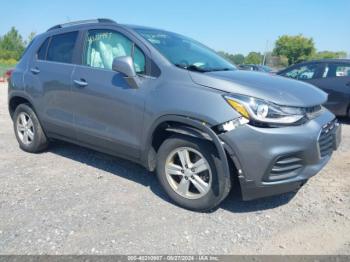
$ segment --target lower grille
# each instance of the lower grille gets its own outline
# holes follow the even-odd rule
[[[287,157],[281,157],[276,161],[271,170],[269,176],[269,181],[274,181],[281,180],[293,177],[298,175],[298,171],[303,167],[301,159],[297,157],[293,156],[289,156]]]
[[[336,127],[337,121],[335,118],[334,120],[330,122],[323,126],[321,132],[319,136],[318,142],[320,154],[321,157],[324,157],[331,154],[333,150],[334,142],[334,136],[332,130]]]

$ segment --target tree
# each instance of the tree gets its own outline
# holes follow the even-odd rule
[[[222,57],[227,60],[231,62],[233,61],[230,59],[232,59],[232,55],[226,52],[222,51],[218,51],[217,53]]]
[[[219,51],[218,54],[230,62],[234,64],[239,65],[243,63],[244,63],[244,55],[240,54],[231,54],[223,51]]]
[[[244,55],[240,54],[236,54],[232,56],[232,60],[234,63],[234,64],[238,65],[243,64],[245,59]]]
[[[273,55],[278,56],[284,56],[288,58],[288,64],[291,65],[309,59],[314,55],[315,51],[314,43],[312,38],[307,38],[302,35],[292,36],[284,35],[280,37],[275,43],[275,47],[273,51]]]
[[[262,61],[263,57],[261,53],[257,52],[250,52],[246,57],[244,61],[245,64],[260,64]]]
[[[239,65],[244,63],[244,55],[240,54],[238,54],[232,55],[234,54],[227,53],[223,51],[219,51],[218,54],[227,60],[236,65]]]
[[[5,34],[4,36],[0,38],[0,59],[13,59],[18,60],[23,52],[25,47],[22,37],[19,33],[15,28],[16,27],[12,27],[10,31]]]
[[[28,37],[27,41],[25,43],[27,46],[30,42],[31,44],[31,41],[35,38],[36,34],[35,32],[31,32]]]

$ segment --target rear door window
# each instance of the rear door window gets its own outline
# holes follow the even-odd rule
[[[72,63],[74,49],[78,34],[78,32],[68,32],[70,33],[66,33],[52,36],[49,47],[47,53],[47,59],[48,61],[52,61],[64,63]]]

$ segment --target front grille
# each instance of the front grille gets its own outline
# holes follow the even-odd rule
[[[302,159],[299,158],[295,156],[284,156],[286,157],[281,157],[277,159],[272,168],[268,177],[269,181],[274,181],[281,180],[293,177],[298,175],[298,171],[303,167],[302,163]]]
[[[334,136],[332,130],[336,127],[337,121],[336,119],[335,119],[323,126],[321,132],[319,136],[318,142],[320,154],[321,157],[324,157],[331,154],[333,150],[334,144]]]

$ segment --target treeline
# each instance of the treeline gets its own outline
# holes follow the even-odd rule
[[[233,63],[237,65],[244,64],[263,64],[268,65],[272,67],[279,68],[288,66],[297,63],[304,61],[318,59],[347,58],[347,53],[343,51],[339,51],[335,52],[331,51],[318,51],[316,50],[314,42],[312,38],[308,38],[301,35],[291,36],[285,35],[278,38],[274,45],[273,51],[265,54],[258,52],[251,52],[246,56],[239,54],[232,54],[225,52],[221,51],[218,53]]]

